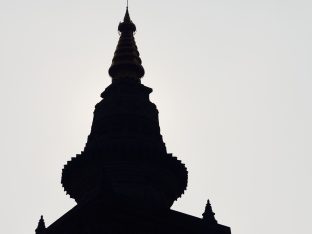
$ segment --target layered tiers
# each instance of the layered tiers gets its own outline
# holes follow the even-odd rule
[[[119,199],[128,200],[137,205],[148,207],[167,208],[171,206],[174,201],[182,195],[187,185],[187,171],[184,165],[172,155],[167,153],[165,144],[160,133],[157,108],[149,99],[151,89],[141,84],[133,82],[112,83],[102,94],[103,100],[96,105],[92,127],[85,149],[80,155],[68,162],[63,171],[62,183],[67,193],[79,203],[103,194],[108,193]]]
[[[170,207],[183,193],[187,186],[187,171],[184,165],[175,157],[168,153],[160,131],[157,107],[148,99],[152,89],[141,84],[140,80],[145,73],[133,35],[136,27],[131,20],[127,9],[124,22],[120,23],[118,29],[121,34],[109,72],[112,78],[112,84],[105,89],[101,96],[103,99],[96,105],[90,134],[84,151],[66,164],[63,170],[62,183],[67,193],[79,203],[83,203],[92,199],[108,196],[112,199],[118,200],[134,207],[143,207],[157,209],[165,209]]]
[[[120,33],[120,38],[113,58],[111,67],[109,69],[109,73],[113,80],[113,82],[118,81],[121,79],[130,79],[139,82],[142,77],[143,77],[145,72],[140,57],[140,55],[135,42],[134,35],[136,28],[135,24],[131,21],[129,13],[127,7],[126,13],[124,18],[124,22],[120,23],[118,29]]]

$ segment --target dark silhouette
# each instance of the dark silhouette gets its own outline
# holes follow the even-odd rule
[[[203,219],[206,223],[210,225],[214,225],[218,224],[218,223],[214,216],[215,216],[215,213],[213,211],[209,200],[208,200],[204,213],[202,215]]]
[[[42,215],[39,221],[38,226],[35,231],[36,233],[37,234],[44,233],[45,229],[46,231],[45,223],[43,217]]]
[[[145,74],[133,34],[136,30],[136,26],[131,20],[127,9],[124,20],[119,26],[120,37],[109,72],[112,82],[101,95],[103,99],[96,105],[90,134],[83,152],[66,163],[62,175],[62,184],[65,190],[78,204],[46,229],[42,217],[35,234],[95,234],[118,233],[137,234],[160,233],[186,233],[191,234],[201,233],[230,234],[230,228],[218,224],[215,219],[209,201],[202,219],[185,214],[170,209],[171,205],[185,192],[187,185],[187,170],[184,164],[171,154],[167,153],[165,144],[160,133],[157,107],[148,99],[152,89],[141,84],[141,79]]]

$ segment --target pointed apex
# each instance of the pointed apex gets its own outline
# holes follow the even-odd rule
[[[127,5],[126,12],[124,18],[124,22],[131,23],[132,22],[130,18],[129,9],[128,11],[128,7]]]
[[[38,223],[38,225],[35,231],[36,231],[36,234],[43,234],[46,229],[44,220],[42,214]]]
[[[134,23],[132,21],[130,17],[129,11],[127,6],[126,11],[124,18],[124,21],[119,24],[118,31],[121,33],[134,33],[136,31],[136,27]]]
[[[216,214],[213,211],[209,200],[208,199],[207,204],[205,210],[202,216],[203,216],[203,219],[206,223],[211,224],[216,224],[218,223],[214,216]]]

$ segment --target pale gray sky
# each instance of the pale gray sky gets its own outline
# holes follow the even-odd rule
[[[218,222],[231,226],[233,234],[275,234],[312,233],[311,220],[312,200],[311,171],[312,110],[311,105],[312,89],[312,2],[307,0],[242,0],[154,1],[130,0],[130,13],[138,28],[136,39],[146,72],[142,82],[155,90],[150,97],[160,110],[160,125],[168,150],[184,162],[189,169],[189,184],[187,192],[172,208],[197,216],[201,216],[207,199],[211,200]],[[117,27],[125,12],[125,1],[91,0],[0,0],[0,44],[1,114],[0,129],[1,151],[0,174],[1,191],[0,208],[0,233],[13,234],[32,234],[42,213],[49,225],[72,207],[74,203],[63,191],[60,183],[61,171],[65,162],[82,150],[90,130],[94,105],[100,101],[100,94],[111,81],[107,73],[118,39]]]

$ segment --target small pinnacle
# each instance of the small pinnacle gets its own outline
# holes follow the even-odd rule
[[[207,204],[205,208],[205,210],[203,214],[203,220],[208,223],[211,224],[217,224],[217,221],[214,216],[216,214],[213,211],[209,200],[208,199]]]
[[[38,225],[35,231],[36,231],[36,234],[40,234],[44,232],[42,231],[45,231],[46,227],[45,228],[45,223],[43,217],[43,215],[41,215]]]

